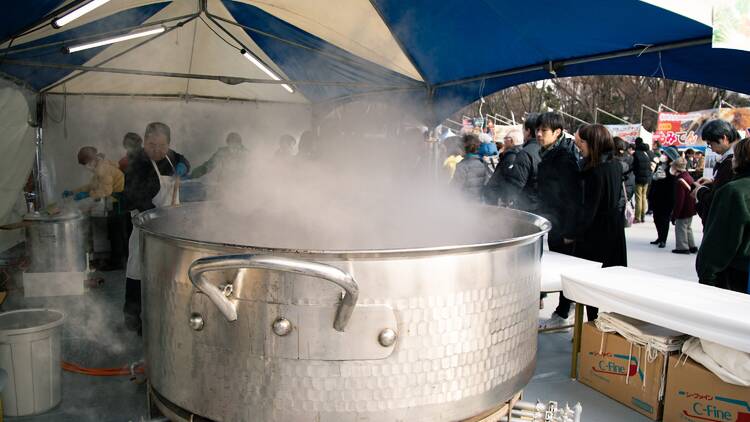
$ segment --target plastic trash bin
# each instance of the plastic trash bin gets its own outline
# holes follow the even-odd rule
[[[44,412],[58,405],[61,400],[61,331],[65,316],[64,312],[48,309],[25,309],[0,314],[0,367],[8,372],[8,385],[2,393],[3,414],[7,416],[25,416]]]

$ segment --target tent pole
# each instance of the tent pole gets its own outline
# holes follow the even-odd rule
[[[43,134],[44,108],[45,98],[43,94],[38,94],[36,108],[35,135],[35,155],[33,169],[33,173],[35,197],[35,202],[36,210],[42,210],[46,205],[45,195],[43,181]]]
[[[289,104],[288,102],[268,101],[253,99],[248,99],[233,97],[208,96],[202,95],[168,94],[144,94],[122,93],[99,92],[83,93],[69,93],[47,92],[46,96],[55,95],[73,97],[98,97],[121,98],[135,98],[159,100],[184,100],[188,99],[192,101],[197,100],[219,101],[224,103],[229,102],[258,103],[285,104]]]
[[[555,110],[555,112],[559,113],[572,119],[584,124],[590,124],[590,123],[584,120],[565,112],[561,110]]]
[[[713,38],[707,37],[694,40],[666,44],[649,47],[645,54],[642,47],[637,49],[624,50],[624,51],[591,56],[574,59],[563,60],[558,62],[552,62],[555,69],[569,65],[583,64],[588,63],[624,57],[645,55],[673,49],[690,47],[711,44]],[[549,61],[539,65],[533,65],[501,72],[494,72],[437,84],[435,88],[440,88],[488,79],[498,78],[536,71],[550,69]]]
[[[609,112],[598,107],[596,107],[596,112],[600,112],[599,111],[607,115],[625,123],[626,124],[632,124],[632,122],[630,122],[619,117]],[[595,121],[596,123],[596,118]]]
[[[679,113],[679,112],[669,107],[664,104],[660,103],[658,107],[660,113],[662,109],[666,109],[670,111],[671,112],[675,113]]]
[[[658,115],[659,113],[660,112],[644,104],[641,105],[640,118],[640,122],[642,126],[643,122],[643,119],[644,109],[647,109],[657,114]]]
[[[287,84],[302,85],[325,86],[335,86],[359,88],[368,88],[388,90],[411,90],[422,89],[422,87],[414,86],[402,86],[376,85],[364,83],[352,82],[321,81],[299,80],[279,80],[247,78],[230,76],[183,73],[175,72],[152,71],[129,69],[72,65],[59,63],[49,63],[20,60],[5,60],[4,63],[8,64],[31,67],[50,68],[106,73],[164,77],[183,78],[220,81],[232,85],[243,83],[270,84]],[[53,87],[45,89],[46,92]]]

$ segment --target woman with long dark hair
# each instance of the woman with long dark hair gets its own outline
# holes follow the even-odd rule
[[[602,267],[627,266],[627,254],[623,210],[619,203],[623,194],[622,181],[622,166],[614,157],[614,142],[607,128],[602,125],[595,124],[581,127],[576,134],[576,144],[584,160],[584,167],[580,174],[583,184],[583,196],[574,239],[565,239],[566,242],[575,242],[575,256],[602,263]],[[587,307],[587,315],[589,320],[595,319],[598,312],[597,308]]]

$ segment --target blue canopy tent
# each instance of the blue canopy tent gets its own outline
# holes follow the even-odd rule
[[[435,123],[478,98],[517,84],[554,77],[619,74],[653,76],[705,84],[750,94],[750,52],[711,48],[710,4],[682,6],[693,10],[668,10],[678,3],[666,0],[566,1],[523,2],[519,1],[338,0],[300,1],[207,0],[185,1],[114,0],[58,30],[50,25],[51,20],[87,3],[79,0],[46,0],[31,2],[12,2],[0,18],[3,43],[0,47],[0,73],[39,92],[52,95],[63,94],[230,98],[258,101],[301,102],[323,107],[364,96],[407,99],[420,105],[427,123]],[[166,29],[160,34],[67,54],[62,47],[161,26]],[[243,49],[269,67],[279,81],[243,59]],[[291,93],[280,88],[281,83],[294,87]]]

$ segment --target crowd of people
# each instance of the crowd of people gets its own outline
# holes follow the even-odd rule
[[[739,134],[730,124],[719,120],[708,122],[701,134],[711,150],[719,156],[712,178],[702,177],[703,155],[689,150],[682,154],[674,147],[648,146],[639,137],[633,146],[611,134],[605,126],[596,124],[580,126],[572,136],[565,133],[563,116],[553,112],[527,116],[521,130],[510,130],[499,145],[481,134],[468,133],[443,140],[445,174],[450,186],[468,200],[524,210],[545,217],[552,224],[547,240],[551,251],[599,262],[603,267],[628,265],[625,229],[630,223],[642,223],[647,213],[652,213],[658,239],[650,243],[665,248],[670,225],[675,225],[676,248],[671,252],[679,254],[697,254],[696,268],[701,283],[748,293],[748,271],[750,252],[750,139],[739,140]],[[63,194],[76,200],[109,198],[112,203],[109,230],[113,258],[100,270],[126,268],[125,322],[129,329],[140,330],[140,288],[139,235],[130,222],[133,215],[151,209],[179,204],[179,180],[215,176],[219,182],[227,178],[225,173],[238,170],[247,165],[248,151],[239,134],[232,132],[226,137],[226,146],[221,147],[203,164],[193,169],[186,157],[170,148],[171,130],[165,123],[154,122],[147,125],[143,139],[136,133],[126,133],[122,143],[127,153],[117,163],[107,160],[92,146],[80,148],[77,161],[93,174],[90,184]],[[295,147],[299,160],[314,160],[322,155],[336,156],[333,142],[321,142],[328,134],[321,128],[321,133],[304,132],[298,142],[290,135],[281,136],[273,161],[279,165],[294,164]],[[545,327],[567,324],[571,302],[561,294],[558,306]],[[390,173],[399,174],[402,167],[423,168],[428,160],[420,158],[389,164]],[[703,223],[705,235],[699,249],[692,232],[692,220],[697,214]],[[422,134],[406,131],[401,141],[411,144],[416,153]],[[596,318],[597,309],[587,308],[588,319]]]
[[[652,212],[658,238],[650,243],[665,248],[670,225],[675,226],[675,254],[697,254],[696,269],[701,283],[747,293],[750,250],[750,234],[745,228],[750,222],[750,202],[745,201],[750,191],[744,190],[750,170],[746,163],[750,155],[745,156],[749,139],[739,140],[739,133],[729,123],[719,120],[709,122],[702,131],[704,141],[720,157],[711,178],[702,177],[704,162],[703,154],[692,150],[681,152],[675,147],[662,147],[656,141],[651,148],[639,137],[633,146],[618,137],[613,138],[605,126],[596,124],[579,126],[572,138],[565,136],[563,116],[553,112],[527,116],[521,133],[510,132],[504,140],[495,169],[478,153],[482,142],[476,134],[468,133],[460,137],[465,153],[456,160],[457,151],[451,151],[444,164],[448,173],[452,175],[450,183],[470,200],[520,209],[548,218],[552,226],[547,239],[549,250],[598,262],[605,266],[627,266],[625,228],[631,223],[644,223],[646,214]],[[567,324],[571,302],[562,295],[553,316],[542,325],[548,328]],[[704,224],[704,237],[699,249],[693,234],[692,222],[697,214]],[[595,318],[597,310],[589,308],[587,312],[589,319]],[[635,198],[634,210],[630,211],[630,200]]]
[[[93,173],[90,183],[73,190],[65,190],[62,197],[80,201],[88,199],[107,201],[108,237],[110,241],[110,259],[98,266],[99,270],[106,271],[126,269],[124,315],[125,325],[128,329],[141,332],[141,271],[138,253],[140,248],[138,231],[133,229],[132,216],[151,209],[179,204],[179,181],[210,176],[217,184],[228,180],[228,175],[244,166],[247,151],[239,134],[232,132],[226,138],[226,146],[221,147],[204,163],[193,169],[185,156],[171,149],[171,131],[168,125],[160,122],[148,123],[143,138],[135,132],[126,133],[122,142],[126,154],[117,162],[108,160],[93,146],[82,147],[77,154],[78,163]],[[274,157],[280,160],[292,156],[296,140],[289,135],[283,135],[279,141],[279,148]]]

